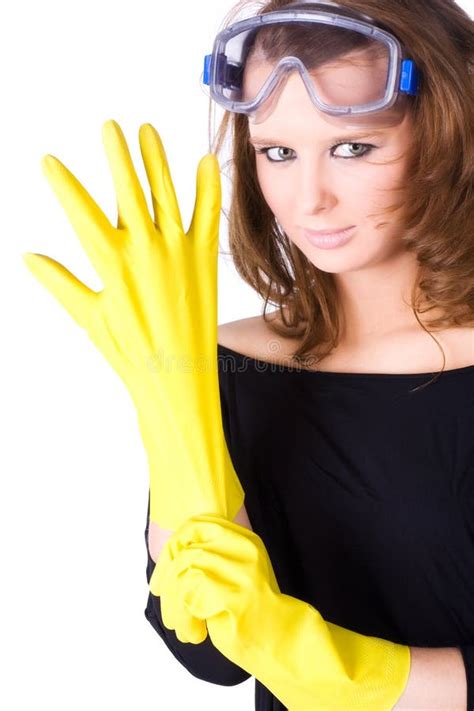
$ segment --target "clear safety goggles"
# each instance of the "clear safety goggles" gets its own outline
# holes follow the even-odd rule
[[[203,83],[209,87],[212,99],[228,111],[247,114],[254,123],[264,119],[273,105],[291,73],[298,71],[316,108],[328,116],[345,119],[354,119],[385,111],[393,106],[401,95],[417,96],[419,89],[419,73],[414,61],[405,56],[401,43],[394,35],[376,25],[372,18],[334,2],[303,2],[290,3],[279,10],[258,15],[238,22],[218,34],[214,42],[212,54],[205,56]]]

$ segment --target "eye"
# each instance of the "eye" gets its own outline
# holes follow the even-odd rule
[[[265,154],[268,161],[273,163],[280,162],[287,162],[288,157],[282,153],[286,151],[288,152],[292,152],[292,149],[280,146],[270,146],[268,147],[256,148],[255,150],[256,154]],[[278,151],[277,155],[283,156],[282,160],[275,158],[270,157],[270,151]]]
[[[364,157],[370,153],[377,147],[373,145],[355,142],[342,142],[333,146],[330,150],[333,157],[340,158],[344,160],[349,159],[355,159]],[[283,163],[294,159],[285,154],[285,152],[295,153],[293,150],[282,146],[268,146],[266,147],[255,148],[256,154],[264,154],[269,162],[274,163]],[[349,146],[355,153],[355,154],[343,156],[339,155],[334,155],[334,151],[341,146]],[[272,151],[276,151],[277,158],[271,157],[270,152]]]
[[[374,145],[355,142],[343,142],[339,143],[331,148],[331,156],[335,150],[341,146],[349,146],[350,148],[355,150],[356,155],[342,156],[334,156],[337,158],[347,159],[354,158],[360,158],[365,156],[372,152],[372,150],[376,148]],[[364,152],[359,152],[362,150]]]
[[[264,148],[256,148],[254,152],[259,155],[263,154],[266,155],[267,159],[270,163],[286,163],[288,156],[285,156],[283,153],[284,151],[290,151],[294,153],[294,151],[291,151],[291,148],[286,148],[283,146],[268,146]],[[281,156],[284,155],[282,161],[277,158],[270,158],[270,151],[278,151],[277,155]]]

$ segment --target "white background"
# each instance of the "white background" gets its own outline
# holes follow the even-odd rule
[[[25,251],[48,254],[63,263],[92,288],[101,289],[101,284],[40,168],[41,157],[49,152],[63,160],[115,223],[115,197],[101,137],[102,124],[112,117],[122,126],[144,188],[146,184],[138,143],[138,126],[149,121],[158,129],[165,145],[185,225],[189,225],[194,204],[197,161],[208,151],[208,101],[199,84],[203,59],[233,2],[213,0],[180,3],[138,0],[27,1],[4,4],[0,14],[1,103],[0,126],[2,212],[0,275],[2,444],[0,450],[0,523],[2,574],[0,616],[1,670],[0,707],[13,711],[45,708],[49,711],[157,709],[240,710],[253,708],[254,680],[229,688],[201,682],[175,660],[143,615],[148,593],[144,536],[149,475],[131,401],[118,376],[68,314],[30,274],[20,258]],[[219,257],[219,323],[261,313],[263,303],[237,276],[228,258]],[[221,219],[221,246],[226,249],[226,223]],[[468,10],[473,4],[465,0],[458,4]]]

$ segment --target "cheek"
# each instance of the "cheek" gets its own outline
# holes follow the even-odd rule
[[[400,198],[400,193],[396,191],[396,187],[403,187],[402,176],[399,167],[382,165],[352,175],[348,175],[339,181],[338,200],[339,204],[352,214],[354,219],[365,220],[369,224],[377,223],[379,219],[377,213],[384,210]],[[383,218],[391,221],[393,217],[389,214]]]
[[[281,224],[285,223],[297,206],[297,195],[295,194],[294,181],[288,173],[285,176],[285,170],[278,170],[272,169],[268,170],[257,161],[257,175],[259,184],[266,203],[271,211],[276,217]]]

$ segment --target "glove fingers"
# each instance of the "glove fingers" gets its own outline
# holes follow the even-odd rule
[[[198,620],[188,613],[186,611],[180,619],[176,629],[175,628],[175,633],[178,639],[182,642],[197,644],[204,642],[208,635],[206,621]]]
[[[197,180],[196,199],[190,229],[196,241],[205,248],[217,250],[218,246],[219,227],[221,206],[221,189],[220,170],[216,154],[207,154],[199,162],[197,173]]]
[[[174,588],[171,591],[171,597],[174,602],[173,619],[177,637],[182,641],[198,644],[204,641],[208,635],[206,620],[201,617],[194,617],[191,603],[194,598],[194,587],[191,579],[189,577],[187,582],[180,578],[173,579]],[[202,577],[198,575],[196,581],[197,586]],[[160,600],[168,599],[167,593]]]
[[[175,630],[175,634],[179,641],[186,643],[199,644],[206,640],[207,634],[207,628],[206,621],[195,618],[186,608],[184,604],[178,605],[176,600],[170,609],[167,608],[166,602],[170,597],[165,595],[160,598],[163,623],[169,630]]]
[[[118,227],[136,231],[137,226],[141,227],[147,232],[153,227],[145,197],[136,173],[126,141],[122,131],[117,122],[109,119],[103,126],[102,137],[113,180],[117,198],[118,212]]]
[[[173,573],[166,572],[168,579],[191,578],[197,590],[197,583],[205,584],[207,579],[211,580],[213,589],[218,586],[227,591],[237,590],[241,584],[245,584],[247,578],[239,579],[241,572],[241,566],[245,565],[245,561],[233,555],[231,551],[222,549],[206,550],[200,545],[197,549],[190,548],[183,550],[175,560],[171,561],[167,567],[171,568]],[[219,610],[212,611],[208,611],[204,616],[218,612]],[[211,603],[210,599],[206,602]]]
[[[160,600],[161,612],[163,623],[168,629],[174,630],[178,639],[182,642],[198,644],[204,641],[207,636],[207,628],[205,620],[195,618],[188,609],[184,592],[179,588],[182,588],[181,581],[170,574],[161,586],[160,593]],[[151,590],[154,586],[150,585]],[[168,567],[168,572],[171,572]]]
[[[241,585],[246,585],[245,578],[247,571],[258,565],[265,571],[265,578],[274,592],[279,592],[279,587],[268,552],[261,538],[254,532],[233,522],[211,515],[200,515],[188,519],[167,541],[163,565],[157,572],[156,582],[158,586],[170,576],[178,577],[187,569],[197,568],[212,580],[212,587],[221,586],[238,590]],[[238,578],[240,574],[244,575],[243,579]]]
[[[173,560],[160,558],[150,581],[150,590],[160,596],[170,628],[175,628],[183,608],[196,618],[203,620],[220,613],[225,609],[224,600],[229,600],[229,593],[238,595],[239,589],[245,589],[247,583],[246,579],[239,580],[239,568],[232,559],[224,560],[222,556],[202,549],[185,549]]]
[[[33,253],[25,253],[22,258],[29,270],[38,280],[64,307],[80,326],[87,329],[90,323],[92,311],[97,295],[79,280],[65,267],[55,260],[47,256]]]
[[[84,249],[100,277],[106,282],[114,252],[116,248],[115,240],[113,235],[114,229],[109,221],[97,204],[78,180],[60,160],[51,155],[47,155],[42,159],[41,164],[44,174],[64,209]]]
[[[158,132],[151,124],[145,124],[140,127],[139,134],[140,147],[151,191],[155,223],[164,238],[177,233],[182,238],[184,232],[181,215],[164,147]]]

